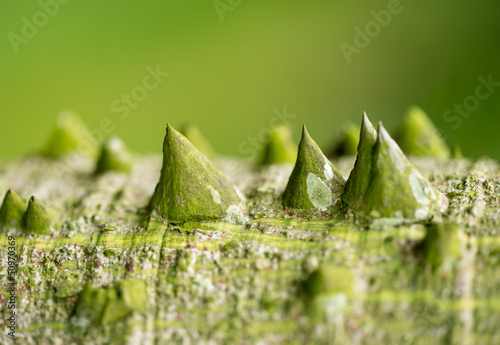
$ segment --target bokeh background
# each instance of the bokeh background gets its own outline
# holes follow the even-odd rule
[[[36,1],[0,1],[0,94],[1,99],[0,158],[10,158],[40,149],[45,142],[59,112],[69,108],[80,114],[91,128],[97,128],[103,118],[111,119],[115,127],[113,133],[124,139],[131,148],[140,152],[160,152],[166,121],[178,128],[186,119],[196,123],[220,153],[242,156],[241,144],[268,127],[276,109],[293,114],[297,141],[302,123],[307,123],[310,134],[324,149],[335,138],[340,124],[347,120],[359,122],[365,109],[374,122],[383,121],[389,131],[397,127],[407,107],[414,103],[426,110],[451,145],[459,142],[465,155],[500,157],[500,88],[491,93],[459,126],[443,117],[445,111],[474,94],[480,76],[500,81],[500,4],[499,0],[481,1],[400,1],[401,12],[392,16],[390,22],[348,63],[340,47],[343,42],[354,45],[355,27],[363,29],[374,18],[370,12],[388,9],[388,1],[351,2],[343,1],[196,0],[182,1],[67,0],[30,39],[14,48],[11,33],[21,36],[26,17],[31,24],[43,5]],[[135,107],[125,120],[112,110],[112,103],[141,83],[149,67],[157,67],[170,74]]]

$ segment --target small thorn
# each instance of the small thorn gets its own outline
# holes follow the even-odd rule
[[[324,155],[314,140],[309,135],[304,125],[295,165],[283,195],[283,203],[284,207],[295,209],[314,209],[325,210],[335,202],[339,200],[340,193],[343,188],[345,181],[340,173]]]

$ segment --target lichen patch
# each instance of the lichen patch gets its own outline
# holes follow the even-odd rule
[[[212,186],[208,186],[208,188],[210,191],[212,196],[212,200],[217,204],[220,204],[221,202],[220,195]]]
[[[230,205],[226,211],[226,216],[224,220],[234,223],[238,224],[242,224],[247,223],[248,219],[237,205]]]
[[[310,200],[315,207],[321,210],[325,210],[327,206],[331,205],[333,200],[332,193],[326,184],[313,173],[309,173],[306,180],[307,186],[307,192]]]
[[[423,205],[429,205],[431,199],[435,199],[434,193],[432,189],[427,182],[417,170],[413,169],[409,175],[409,182],[414,196],[419,203]]]
[[[429,212],[429,208],[427,207],[422,207],[424,208],[420,208],[415,211],[415,218],[418,219],[424,219],[428,216]]]

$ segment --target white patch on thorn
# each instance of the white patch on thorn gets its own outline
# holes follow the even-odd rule
[[[234,188],[236,192],[236,193],[240,199],[240,200],[244,202],[245,200],[246,202],[246,198],[245,195],[241,192],[239,188],[235,186]]]
[[[318,209],[323,211],[332,204],[333,200],[332,192],[325,183],[319,177],[312,173],[309,173],[306,180],[307,188],[307,193],[312,204]]]
[[[218,192],[211,186],[208,187],[208,188],[210,191],[212,196],[212,200],[217,204],[220,204],[221,202],[220,196]]]
[[[418,219],[423,219],[427,217],[429,213],[429,208],[427,207],[422,207],[424,208],[420,208],[415,211],[415,218]]]
[[[333,177],[333,172],[331,167],[329,163],[327,162],[326,161],[324,168],[324,173],[325,177],[327,180],[331,180]]]
[[[112,150],[117,151],[122,150],[123,148],[123,142],[119,139],[115,137],[114,137],[109,140],[109,146]]]
[[[431,199],[435,199],[435,195],[433,190],[421,174],[417,170],[413,169],[409,175],[409,182],[414,196],[419,203],[423,205],[429,205]]]

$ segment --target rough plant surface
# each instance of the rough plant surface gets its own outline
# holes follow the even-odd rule
[[[456,222],[459,226],[449,239],[445,228],[433,227],[425,241],[426,225],[421,221],[392,218],[379,218],[368,222],[326,211],[303,212],[283,209],[282,196],[294,164],[275,164],[259,168],[231,159],[218,159],[213,162],[246,196],[247,223],[240,225],[224,221],[169,223],[149,217],[146,209],[160,176],[162,156],[138,156],[130,174],[119,172],[94,173],[96,165],[89,161],[57,161],[32,156],[0,165],[0,192],[3,197],[9,188],[16,191],[27,204],[32,194],[49,208],[60,224],[49,234],[28,234],[23,230],[4,231],[1,235],[0,344],[368,344],[500,344],[500,232],[500,183],[499,164],[488,159],[444,161],[420,158],[411,160],[437,191],[448,198],[448,204],[436,220]],[[15,236],[17,256],[16,340],[7,336],[6,320],[10,311],[6,306],[8,234]],[[332,161],[346,179],[354,164],[353,157]]]
[[[288,183],[283,194],[283,202],[284,206],[293,209],[305,210],[316,209],[324,211],[333,204],[333,202],[340,199],[340,195],[345,183],[345,181],[340,173],[334,165],[327,159],[318,146],[309,135],[304,124],[302,134],[302,138],[299,147],[296,162]]]

